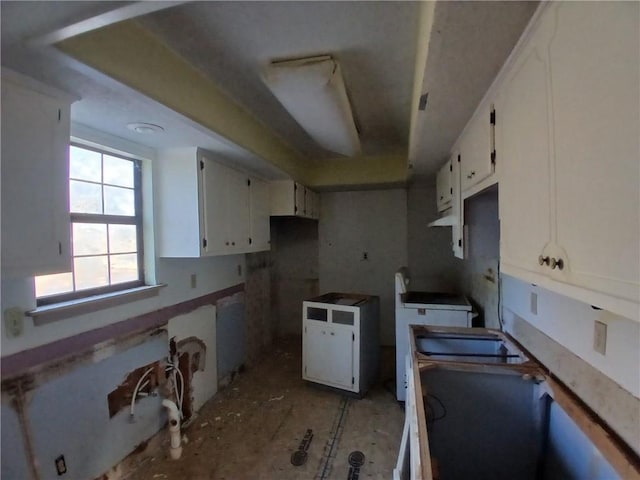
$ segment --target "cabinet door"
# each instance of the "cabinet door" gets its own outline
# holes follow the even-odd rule
[[[550,147],[550,115],[546,50],[550,33],[549,25],[543,22],[525,44],[517,61],[510,67],[496,97],[496,111],[499,117],[496,127],[496,148],[500,153],[502,171],[499,200],[501,235],[500,257],[506,273],[516,274],[507,267],[515,267],[537,273],[546,273],[550,268],[538,265],[538,259],[550,238]]]
[[[494,171],[491,156],[491,126],[490,119],[491,105],[486,101],[472,118],[460,142],[461,166],[461,188],[463,192],[491,175]]]
[[[555,134],[555,161],[557,233],[556,241],[567,253],[563,273],[556,270],[552,273],[556,279],[637,302],[640,290],[640,214],[639,210],[640,148],[640,23],[640,4],[612,2],[572,3],[556,4],[557,31],[549,48]]]
[[[294,214],[297,216],[305,216],[305,188],[302,184],[294,183]]]
[[[230,245],[229,231],[227,223],[227,213],[230,207],[226,192],[229,181],[229,169],[214,161],[205,157],[201,157],[200,182],[201,187],[200,204],[200,209],[202,213],[201,234],[203,240],[202,249],[202,255],[213,255],[228,252]]]
[[[249,200],[250,196],[249,189],[249,179],[247,175],[227,167],[227,188],[226,192],[228,209],[227,212],[227,223],[229,240],[231,244],[229,251],[231,253],[245,252],[249,250],[249,224],[250,220],[249,213]]]
[[[452,177],[452,169],[451,162],[447,161],[437,173],[436,182],[436,186],[437,206],[439,213],[451,207],[451,202],[453,194],[451,181]]]
[[[32,91],[3,78],[2,87],[2,153],[2,268],[5,273],[29,276],[70,271],[69,164],[69,105],[63,101]]]
[[[324,322],[310,321],[305,323],[304,342],[304,356],[305,379],[332,386],[351,390],[353,386],[353,349],[352,330],[336,326]]]
[[[270,224],[269,215],[270,211],[269,194],[269,186],[266,182],[256,178],[251,178],[250,191],[250,241],[251,251],[261,251],[270,249]]]

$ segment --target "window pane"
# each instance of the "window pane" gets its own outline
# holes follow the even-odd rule
[[[109,232],[109,253],[122,253],[137,252],[137,246],[136,225],[115,225],[111,224],[108,226]]]
[[[79,181],[71,180],[70,183],[70,211],[76,213],[93,213],[102,214],[102,186]]]
[[[78,290],[103,286],[108,286],[108,262],[106,254],[105,256],[82,257],[74,259],[74,264],[76,288]]]
[[[134,190],[124,188],[105,186],[104,189],[105,214],[135,216],[134,195]]]
[[[107,254],[107,224],[73,223],[73,256],[85,255]]]
[[[71,272],[64,273],[38,276],[35,277],[35,290],[37,298],[45,296],[69,292],[73,291],[73,281]]]
[[[97,152],[92,151],[73,146],[70,146],[70,178],[92,181],[97,182],[101,182],[101,154]]]
[[[106,155],[103,156],[104,165],[104,172],[103,183],[116,185],[133,188],[134,186],[134,164],[132,161]]]
[[[137,258],[137,254],[126,254],[122,255],[110,255],[111,273],[111,283],[113,284],[138,280]]]

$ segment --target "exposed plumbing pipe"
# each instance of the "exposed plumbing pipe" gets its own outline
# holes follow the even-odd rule
[[[134,390],[130,406],[130,420],[133,421],[134,419],[134,409],[136,399],[139,391],[142,387],[143,382],[148,375],[154,371],[155,367],[151,367],[145,371],[138,381]]]
[[[169,430],[171,439],[170,444],[171,444],[170,455],[173,460],[176,460],[180,458],[182,451],[182,446],[180,428],[180,413],[175,403],[168,399],[164,399],[161,404],[167,408],[169,419]]]

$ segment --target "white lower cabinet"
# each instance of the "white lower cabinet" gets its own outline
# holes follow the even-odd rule
[[[612,2],[577,3],[560,2],[547,5],[506,71],[496,99],[496,109],[501,118],[496,127],[496,140],[501,162],[500,197],[501,237],[501,268],[503,272],[632,319],[637,319],[640,299],[640,166],[637,155],[640,150],[640,42],[640,4]]]
[[[1,124],[2,192],[2,274],[26,277],[67,271],[71,270],[69,198],[69,156],[70,110],[71,98],[67,95],[8,70],[2,69],[2,120]]]
[[[379,298],[374,296],[351,294],[330,293],[303,302],[303,369],[302,376],[304,380],[363,395],[376,380],[379,364]]]
[[[212,153],[196,148],[180,148],[160,151],[154,165],[154,182],[156,190],[156,227],[158,234],[158,252],[161,257],[195,257],[245,253],[269,249],[268,189],[266,182],[216,161]]]

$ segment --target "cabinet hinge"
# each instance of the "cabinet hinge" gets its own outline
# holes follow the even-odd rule
[[[61,120],[61,109],[58,109],[58,122],[62,121]]]
[[[458,163],[462,162],[461,161],[461,155],[459,154],[457,158]]]
[[[428,92],[420,96],[419,103],[418,107],[420,111],[424,111],[426,108],[428,100]]]
[[[250,186],[251,186],[251,181],[249,178],[247,181],[247,185]]]
[[[490,124],[492,125],[496,125],[496,114],[495,109],[491,111],[490,116]]]
[[[452,166],[450,163],[450,172],[452,172]]]
[[[294,191],[297,191],[298,188],[297,184],[294,183]]]
[[[205,238],[203,238],[202,241],[203,248],[206,248],[207,246],[207,239]]]
[[[450,188],[450,194],[453,194],[453,190],[454,189]]]
[[[62,243],[60,242],[58,242],[58,245],[59,255],[62,255]]]
[[[462,239],[459,239],[458,242],[458,246],[461,247],[462,247]]]
[[[354,343],[355,339],[355,333],[352,332],[352,340]]]
[[[356,384],[355,383],[355,379],[356,378],[352,377],[352,385]]]
[[[298,208],[296,205],[294,208],[294,213],[297,213],[298,212]]]
[[[249,237],[249,242],[250,246],[252,243],[252,239],[253,238]]]
[[[491,162],[494,166],[496,162],[496,152],[494,149],[491,153]]]
[[[200,169],[203,170],[204,168],[204,161],[201,160],[200,163]]]

